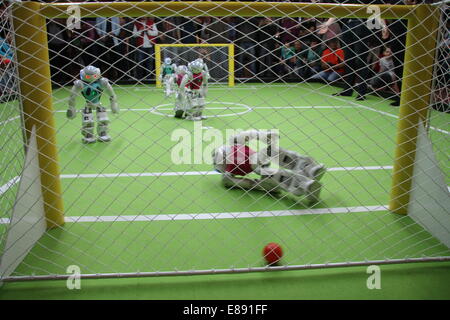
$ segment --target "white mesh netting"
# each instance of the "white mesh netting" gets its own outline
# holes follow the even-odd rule
[[[38,144],[44,207],[50,227],[37,242],[29,243],[26,256],[11,274],[0,274],[3,281],[65,277],[68,266],[77,265],[84,276],[152,275],[262,270],[268,268],[262,252],[266,243],[279,243],[284,253],[276,266],[287,269],[372,263],[447,260],[450,254],[444,238],[450,235],[448,203],[449,97],[449,9],[445,1],[429,5],[406,1],[364,1],[352,0],[323,5],[318,2],[222,2],[82,3],[38,2],[32,10],[28,2],[4,2],[1,9],[0,124],[0,248],[2,269],[16,247],[5,244],[8,236],[17,231],[12,222],[13,208],[22,200],[16,196],[24,166],[25,152],[32,125],[37,126]],[[199,89],[204,110],[180,120],[173,115],[178,98],[197,102],[195,94],[177,88],[167,97],[157,85],[157,69],[168,56],[178,67],[202,57],[210,76],[208,87]],[[423,119],[438,164],[428,171],[445,179],[434,179],[437,188],[445,189],[444,195],[436,196],[412,178],[418,122]],[[413,217],[391,211],[388,204],[397,201],[406,214],[411,203],[419,203],[424,218],[434,221],[445,230],[437,236],[433,227],[421,224]],[[219,172],[210,154],[224,144],[239,154]],[[98,68],[111,86],[85,80],[73,88],[74,80],[80,80],[80,69],[92,65]],[[279,133],[278,147],[271,145],[278,158],[267,172],[264,133],[269,131]],[[418,43],[424,30],[423,25],[412,22],[408,31],[407,20],[421,14],[420,7],[426,6],[427,39]],[[242,141],[234,150],[232,137],[242,131],[251,132],[262,141]],[[411,188],[423,188],[423,197],[403,199]],[[66,117],[71,98],[76,109],[75,120]],[[312,169],[323,164],[327,171],[321,177]],[[120,111],[113,115],[111,101],[116,101]],[[363,7],[344,6],[353,2]],[[407,52],[407,35],[412,41]],[[39,55],[28,51],[39,49]]]

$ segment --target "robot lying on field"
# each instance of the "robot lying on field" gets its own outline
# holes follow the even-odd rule
[[[214,167],[218,172],[222,173],[222,184],[228,188],[236,188],[260,190],[270,193],[284,191],[292,194],[296,196],[305,195],[309,203],[313,204],[318,202],[322,185],[319,181],[326,171],[324,165],[316,162],[313,158],[301,155],[294,151],[287,150],[278,146],[279,137],[276,133],[269,131],[250,130],[242,132],[231,138],[230,145],[225,145],[215,149],[212,153]],[[267,146],[257,152],[248,147],[248,142],[255,139],[264,142]],[[256,179],[245,177],[251,173],[257,173],[260,177]],[[270,166],[272,161],[277,163],[280,168],[274,168]]]
[[[175,111],[175,117],[195,121],[206,119],[202,114],[205,107],[205,98],[207,93],[208,83],[208,73],[206,68],[201,59],[197,59],[186,66],[180,66],[177,70],[176,80],[178,92],[176,96]]]
[[[84,109],[82,109],[82,143],[93,143],[97,141],[106,142],[112,140],[108,134],[108,128],[109,120],[106,109],[101,103],[101,97],[104,90],[110,96],[110,104],[112,112],[116,114],[120,111],[119,110],[117,102],[117,98],[107,78],[101,77],[100,69],[93,66],[87,66],[80,71],[80,80],[76,80],[72,88],[69,100],[69,107],[66,114],[69,119],[74,119],[76,116],[76,96],[81,93],[84,98],[86,103]],[[98,138],[96,139],[94,132],[94,128],[95,122],[93,114],[93,110],[95,110],[97,119],[97,130]]]

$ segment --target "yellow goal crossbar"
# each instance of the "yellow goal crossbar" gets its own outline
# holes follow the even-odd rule
[[[60,174],[56,144],[56,131],[54,125],[49,61],[45,18],[72,18],[75,8],[80,17],[102,17],[125,16],[131,17],[152,16],[158,17],[175,16],[230,16],[253,17],[264,16],[279,17],[283,16],[298,17],[348,17],[368,18],[374,16],[368,5],[352,4],[295,3],[273,2],[145,2],[43,3],[29,1],[25,2],[14,2],[12,11],[14,26],[21,94],[23,98],[22,110],[25,122],[25,129],[29,134],[33,125],[37,124],[37,138],[40,155],[41,181],[48,228],[64,224],[64,211],[61,197]],[[426,121],[431,89],[432,69],[436,47],[437,32],[439,23],[439,8],[424,4],[418,5],[376,5],[380,12],[380,18],[389,19],[408,19],[408,25],[400,113],[397,129],[397,139],[391,193],[389,207],[392,212],[406,214],[409,202],[414,164],[418,126],[420,122]]]
[[[168,47],[228,47],[228,75],[229,73],[228,80],[228,86],[232,87],[235,83],[234,72],[234,44],[228,43],[223,44],[215,43],[209,43],[207,44],[203,43],[201,44],[155,44],[155,58],[156,80],[156,87],[160,88],[162,85],[161,81],[159,78],[160,74],[160,70],[162,58],[161,53],[161,48]]]

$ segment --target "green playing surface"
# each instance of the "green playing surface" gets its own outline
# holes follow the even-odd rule
[[[66,274],[67,265],[78,265],[83,273],[104,273],[243,268],[265,266],[260,252],[267,242],[279,242],[285,251],[282,264],[293,265],[354,261],[396,259],[450,255],[450,251],[410,218],[392,214],[381,207],[388,205],[398,116],[398,108],[389,107],[389,101],[372,96],[365,101],[356,103],[354,98],[331,97],[336,88],[317,84],[277,85],[242,84],[232,88],[219,86],[210,88],[205,121],[195,123],[169,117],[173,101],[164,98],[162,90],[149,86],[115,86],[121,112],[117,116],[110,114],[112,142],[87,145],[81,144],[80,119],[68,120],[65,115],[70,87],[54,90],[54,103],[65,212],[68,221],[64,227],[47,232],[16,270],[15,275],[46,274]],[[183,129],[194,136],[195,126],[202,135],[216,128],[225,137],[227,129],[279,129],[281,146],[313,157],[329,169],[323,178],[322,201],[311,208],[303,199],[285,195],[267,195],[259,191],[227,190],[220,185],[220,178],[208,163],[176,164],[173,160],[173,151],[178,142],[173,137],[174,131]],[[94,290],[84,298],[95,298],[96,287],[123,283],[130,288],[137,284],[172,283],[175,289],[181,288],[179,296],[168,294],[130,293],[124,298],[187,298],[187,292],[195,291],[195,298],[208,298],[202,281],[216,281],[224,294],[217,294],[216,298],[318,298],[322,297],[339,298],[339,274],[352,280],[367,277],[363,268],[288,272],[226,276],[200,276],[194,280],[186,276],[178,280],[90,280],[85,282]],[[432,111],[430,137],[443,169],[447,160],[449,115]],[[17,133],[18,119],[8,121],[17,114],[10,113],[0,119],[3,132],[11,132],[10,136],[1,135],[1,143],[15,152],[2,153],[2,161],[9,163],[24,153]],[[64,284],[42,283],[6,284],[4,297],[31,297],[32,288],[47,285],[58,291]],[[283,289],[291,277],[300,277],[311,289],[312,297],[301,291],[296,297],[293,284]],[[333,284],[329,295],[314,287],[312,279],[324,276]],[[361,289],[356,284],[341,298],[358,298],[357,291],[368,292],[362,279]],[[2,201],[11,201],[17,189],[17,183],[3,192]],[[4,186],[18,174],[16,169],[1,177],[0,186]],[[268,283],[276,292],[258,296],[258,291]],[[448,264],[432,264],[432,268],[448,270]],[[403,278],[391,276],[391,286],[401,282]],[[240,281],[252,288],[239,293]],[[193,162],[196,147],[192,139],[190,157]],[[386,266],[386,270],[399,273],[400,267]],[[449,297],[443,288],[435,297]],[[102,297],[117,297],[113,290]],[[351,277],[351,272],[361,272],[357,278]],[[80,96],[77,100],[79,109],[83,102]],[[0,233],[5,230],[5,224],[0,224]],[[264,278],[267,283],[254,285]],[[389,296],[371,294],[373,298]],[[188,288],[191,280],[195,289]],[[203,147],[211,143],[205,140]],[[445,173],[448,185],[450,177]],[[8,216],[2,212],[0,218]]]

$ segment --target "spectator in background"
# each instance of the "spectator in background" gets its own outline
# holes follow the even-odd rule
[[[210,35],[209,42],[212,43],[230,43],[231,41],[230,37],[229,36],[229,30],[230,26],[223,17],[219,17],[217,18],[213,18],[209,25]]]
[[[367,65],[367,56],[370,50],[368,46],[368,40],[372,33],[378,31],[369,29],[365,19],[353,18],[347,18],[343,19],[339,19],[342,31],[341,38],[345,54],[346,63],[345,64],[344,88],[341,92],[332,94],[336,96],[352,96],[354,89],[358,94],[356,98],[357,101],[366,100],[365,96],[367,92],[367,81],[369,74],[369,68]],[[319,34],[326,34],[331,26],[337,21],[336,18],[330,18],[319,27]],[[382,27],[383,39],[386,39],[389,33],[384,20],[379,19],[377,24]],[[362,0],[360,1],[368,4],[380,2],[376,0]]]
[[[209,28],[210,23],[211,25],[212,18],[210,17],[204,17],[200,18],[196,18],[197,26],[196,39],[196,43],[208,43],[212,35],[212,33],[210,29]]]
[[[298,77],[302,78],[300,79],[305,79],[307,71],[306,72],[307,52],[307,46],[299,40],[298,40],[294,42],[294,48],[295,52],[294,61],[295,65],[294,66],[294,70]]]
[[[323,51],[321,59],[321,65],[322,71],[312,77],[312,79],[319,79],[324,80],[328,82],[333,82],[340,78],[344,73],[344,52],[339,46],[339,40],[335,39],[330,39],[327,43],[327,48]]]
[[[6,35],[6,39],[0,36],[0,95],[2,103],[4,97],[10,98],[12,94],[13,95],[15,90],[14,85],[14,72],[11,59],[13,58],[13,52],[8,39],[10,35]]]
[[[104,75],[111,80],[115,81],[118,77],[117,64],[119,60],[120,44],[119,33],[120,35],[120,17],[114,17],[106,18],[100,17],[96,19],[96,32],[98,37],[97,40],[100,45],[98,55],[99,59],[98,66]]]
[[[165,44],[176,44],[181,42],[181,31],[179,27],[181,22],[181,18],[177,17],[167,17],[162,20],[161,26],[162,24],[162,29],[161,33],[159,37],[160,43]],[[179,63],[178,56],[179,48],[175,47],[171,47],[169,51],[173,54],[167,56],[165,55],[161,57],[161,60],[164,61],[164,59],[168,57],[172,59],[173,63]]]
[[[281,67],[283,75],[287,75],[291,73],[294,70],[295,66],[296,59],[295,54],[295,49],[292,43],[287,42],[281,47],[280,54],[281,52],[281,57],[280,61],[281,63]]]
[[[312,37],[309,45],[306,50],[306,64],[304,74],[304,78],[307,79],[315,75],[322,70],[321,63],[322,49],[321,40],[317,37]]]
[[[273,70],[273,65],[276,60],[275,52],[276,44],[276,40],[274,36],[279,32],[278,27],[271,17],[265,17],[260,20],[258,24],[258,28],[257,37],[259,45],[259,52],[258,56],[259,60],[259,75],[263,77],[269,77],[274,76],[274,72],[277,70]]]
[[[48,21],[47,29],[48,39],[49,55],[51,75],[52,79],[54,83],[63,84],[69,81],[68,75],[66,71],[66,67],[69,62],[66,53],[67,37],[65,24],[67,20],[58,18],[56,19],[52,19]]]
[[[238,76],[245,77],[245,69],[248,67],[251,73],[250,77],[256,74],[256,49],[258,44],[256,43],[258,19],[254,18],[236,18],[236,27],[237,35],[236,42],[238,50],[237,59],[238,63],[238,67],[236,72]],[[244,63],[246,59],[249,63]]]
[[[120,23],[117,40],[118,44],[114,46],[114,49],[118,60],[116,61],[114,65],[119,74],[118,76],[118,80],[123,80],[132,78],[131,70],[133,69],[132,66],[134,64],[133,59],[133,53],[132,46],[130,42],[133,37],[134,22],[129,18],[120,17],[119,25]]]
[[[400,97],[400,92],[398,84],[398,79],[395,73],[395,63],[394,63],[392,50],[388,47],[385,47],[382,56],[379,60],[379,73],[374,77],[370,83],[373,89],[381,89],[388,88],[395,93],[395,98],[399,103]]]
[[[83,67],[82,52],[81,33],[81,29],[66,29],[67,39],[68,43],[67,44],[66,53],[68,60],[68,65],[66,66],[68,75],[70,79],[70,84],[74,79],[78,78],[79,72],[82,67]]]
[[[288,17],[283,17],[279,22],[279,34],[281,42],[285,44],[288,43],[292,43],[299,38],[300,34],[300,23],[296,19]]]
[[[149,79],[151,74],[154,70],[154,49],[155,39],[158,35],[158,30],[152,18],[146,18],[144,17],[139,19],[134,23],[133,32],[133,36],[137,39],[136,44],[136,60],[135,60],[138,65],[137,74],[139,80]]]
[[[95,23],[95,19],[91,19],[81,18],[81,44],[83,51],[81,56],[84,64],[84,66],[92,65],[96,65],[98,50],[97,45],[95,41],[97,37],[96,36]]]
[[[195,23],[193,19],[189,18],[183,18],[181,30],[181,39],[182,43],[187,44],[192,44],[196,43],[196,39],[195,35],[197,31],[197,23]]]

